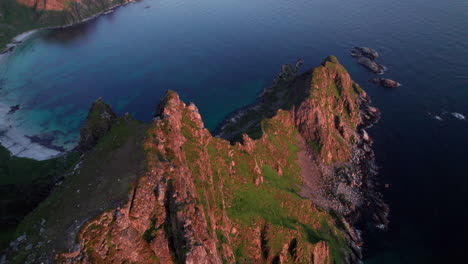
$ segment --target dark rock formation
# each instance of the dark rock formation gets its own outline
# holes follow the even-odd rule
[[[367,47],[354,47],[355,50],[364,56],[368,57],[369,58],[374,60],[379,57],[379,55],[377,51]],[[352,53],[357,53],[354,51],[352,51]]]
[[[370,82],[389,88],[394,88],[400,86],[401,86],[401,84],[393,80],[385,78],[375,78],[371,80],[370,81]]]
[[[382,74],[384,72],[385,68],[384,66],[377,63],[374,60],[379,57],[379,56],[378,52],[372,49],[365,47],[354,47],[351,51],[351,56],[359,58],[358,59],[358,63],[359,63],[371,71],[378,74]]]
[[[96,145],[99,139],[109,131],[117,118],[115,114],[111,108],[100,98],[92,104],[85,123],[80,130],[80,138],[77,150],[81,152],[85,152],[91,149],[95,145]]]
[[[385,69],[385,67],[384,66],[377,63],[371,59],[367,58],[369,57],[364,57],[362,56],[358,58],[358,63],[362,65],[371,71],[378,74],[383,74]]]

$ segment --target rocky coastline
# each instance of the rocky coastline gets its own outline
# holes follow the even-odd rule
[[[370,220],[376,228],[384,230],[388,225],[389,208],[376,188],[378,184],[376,177],[378,173],[378,167],[375,161],[375,157],[372,147],[373,142],[366,130],[374,125],[380,119],[380,111],[372,105],[370,98],[366,93],[362,92],[356,101],[359,106],[360,121],[356,128],[356,136],[351,148],[351,157],[348,161],[331,164],[323,161],[316,153],[317,149],[306,146],[306,155],[310,162],[315,163],[314,168],[320,171],[316,177],[303,187],[302,195],[311,199],[317,204],[328,210],[332,210],[343,216],[349,223],[350,237],[353,242],[351,246],[355,254],[353,258],[356,262],[362,258],[362,247],[363,243],[360,232],[355,228]],[[265,102],[271,103],[271,96],[282,82],[294,82],[298,79],[302,79],[311,73],[308,71],[299,76],[296,75],[303,60],[299,60],[295,63],[283,65],[279,74],[274,79],[272,86],[264,89],[259,95],[259,99],[254,103],[231,114],[215,131],[215,135],[235,142],[241,140],[237,133],[249,132],[251,125],[257,123],[257,119],[249,117],[257,115],[259,119],[263,116],[270,116],[279,109],[285,108],[279,103],[270,108],[265,108]],[[233,132],[233,129],[237,124],[241,124],[238,131]],[[378,57],[378,53],[368,51],[374,58]],[[266,111],[262,115],[257,112]],[[253,133],[254,138],[257,133]]]

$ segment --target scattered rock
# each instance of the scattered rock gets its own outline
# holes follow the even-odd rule
[[[401,84],[393,80],[385,78],[375,78],[371,80],[370,81],[370,82],[386,87],[390,88],[394,88],[400,86],[401,86]]]

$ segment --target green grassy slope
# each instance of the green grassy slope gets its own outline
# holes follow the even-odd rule
[[[65,12],[52,11],[44,12],[40,12],[36,11],[32,8],[18,4],[15,0],[2,0],[0,3],[0,51],[7,44],[11,42],[12,38],[24,32],[38,28],[50,27],[62,25],[66,22],[65,16],[66,16]]]

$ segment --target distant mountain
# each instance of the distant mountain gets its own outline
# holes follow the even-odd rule
[[[2,0],[0,3],[0,47],[5,47],[6,44],[13,42],[14,37],[24,32],[39,28],[58,27],[78,23],[119,6],[134,0]]]

